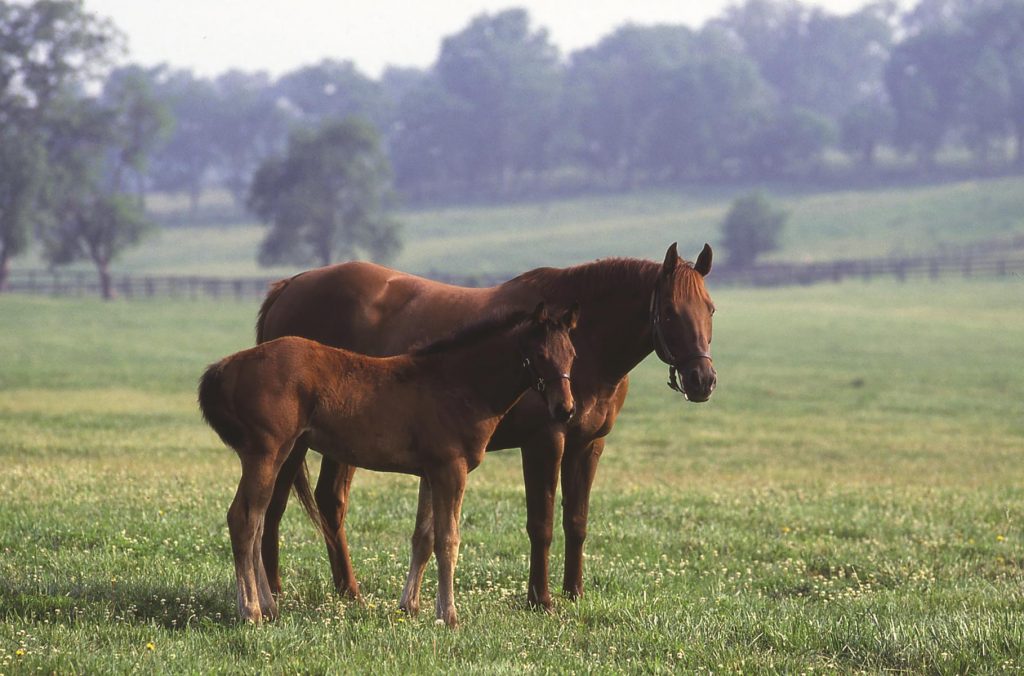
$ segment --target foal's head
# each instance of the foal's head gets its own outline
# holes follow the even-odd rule
[[[533,388],[540,392],[545,399],[551,417],[561,422],[567,422],[575,414],[575,404],[571,390],[570,373],[576,354],[569,334],[576,326],[579,315],[579,304],[575,303],[559,317],[551,317],[544,303],[540,303],[534,311],[526,329],[521,336],[519,346],[524,358],[523,362]]]
[[[685,263],[678,255],[675,243],[667,251],[651,300],[651,323],[655,350],[661,360],[670,366],[670,387],[680,391],[692,402],[703,402],[709,399],[717,383],[717,375],[711,358],[712,318],[715,308],[704,284],[704,277],[711,271],[712,249],[706,244],[694,264]],[[676,383],[676,369],[682,375],[682,389]]]

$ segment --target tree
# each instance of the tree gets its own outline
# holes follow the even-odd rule
[[[891,136],[895,122],[892,110],[886,102],[876,97],[870,97],[856,103],[841,117],[840,124],[841,144],[847,152],[858,155],[862,166],[870,168],[873,164],[877,147],[887,141]]]
[[[218,76],[214,82],[216,106],[208,118],[209,131],[216,154],[214,162],[219,181],[229,189],[237,204],[244,205],[253,173],[266,158],[282,151],[287,140],[288,125],[294,118],[283,103],[279,101],[267,75],[263,73],[249,73],[233,70]]]
[[[763,193],[755,192],[737,198],[732,204],[722,224],[722,235],[723,243],[728,253],[727,262],[729,266],[737,268],[750,267],[760,254],[777,249],[779,238],[788,216],[786,212],[771,205]]]
[[[831,119],[806,109],[796,108],[781,108],[775,110],[763,120],[759,129],[755,132],[747,150],[747,160],[761,175],[806,174],[818,164],[826,147],[836,136],[835,126]]]
[[[143,163],[146,155],[136,155],[135,150],[152,146],[152,138],[123,133],[117,121],[128,117],[124,110],[109,101],[67,96],[58,108],[58,122],[50,142],[51,180],[47,198],[51,215],[42,233],[44,257],[53,265],[67,264],[79,260],[88,260],[96,266],[102,297],[107,301],[114,297],[109,265],[126,249],[139,243],[153,228],[137,199],[126,186],[128,162]]]
[[[28,250],[33,227],[41,224],[46,215],[47,202],[42,198],[49,192],[53,166],[46,152],[56,124],[53,116],[54,102],[70,89],[80,89],[94,83],[118,47],[120,36],[111,25],[84,11],[80,1],[41,0],[29,3],[14,3],[0,0],[0,291],[5,287],[10,259]]]
[[[132,65],[117,69],[109,75],[104,85],[101,100],[112,113],[112,133],[118,137],[117,145],[120,154],[115,163],[116,170],[129,173],[132,178],[118,176],[113,178],[115,183],[133,183],[140,207],[145,205],[145,175],[149,158],[158,145],[168,136],[173,123],[167,106],[157,98],[153,82],[160,69],[147,69],[140,66]]]
[[[286,154],[269,159],[255,172],[247,205],[260,218],[269,223],[270,229],[260,247],[259,262],[264,265],[283,263],[326,265],[339,258],[348,259],[364,253],[374,259],[385,260],[397,253],[400,245],[397,235],[398,226],[385,213],[392,199],[389,165],[381,151],[378,136],[369,123],[352,118],[340,121],[328,121],[315,131],[299,130],[290,137]]]
[[[39,206],[38,197],[46,178],[45,150],[39,139],[18,132],[8,127],[0,126],[0,292],[5,289],[8,276],[10,259],[21,254],[28,248],[32,227],[38,216]]]
[[[299,112],[305,123],[314,124],[330,119],[339,119],[356,116],[369,120],[379,129],[383,129],[390,116],[390,110],[381,84],[361,74],[352,62],[326,59],[314,65],[299,68],[280,77],[273,87],[274,96],[285,100]]]
[[[216,115],[220,102],[216,89],[208,80],[196,77],[188,70],[165,73],[157,79],[157,96],[170,109],[174,124],[169,138],[154,154],[150,175],[156,188],[174,192],[185,192],[190,197],[190,210],[193,216],[197,213],[200,196],[218,159],[218,148],[216,136]]]
[[[860,98],[880,91],[883,87],[882,76],[892,42],[895,5],[889,2],[874,2],[849,15],[840,16],[795,0],[747,0],[729,8],[717,22],[738,37],[753,60],[758,64],[762,76],[773,86],[784,106],[803,108],[835,120]]]
[[[566,80],[566,109],[571,115],[580,136],[580,156],[586,164],[609,180],[631,188],[646,163],[645,150],[652,146],[649,140],[664,97],[663,87],[672,81],[672,74],[693,60],[693,32],[684,26],[663,26],[643,27],[627,25],[604,38],[596,45],[572,54]]]
[[[521,9],[511,9],[492,15],[479,15],[462,32],[444,39],[435,70],[441,84],[465,112],[461,132],[465,164],[462,177],[478,187],[501,191],[522,171],[543,169],[547,159],[547,147],[556,119],[562,83],[558,49],[550,43],[546,30],[532,30],[528,13]]]
[[[101,297],[106,300],[114,298],[110,265],[124,250],[139,243],[154,228],[134,197],[126,193],[110,193],[92,188],[74,195],[66,197],[62,216],[48,232],[45,240],[47,261],[55,265],[65,264],[80,260],[88,260],[96,266],[99,278]]]

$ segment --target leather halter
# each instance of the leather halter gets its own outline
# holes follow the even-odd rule
[[[523,366],[534,381],[530,387],[540,393],[544,393],[547,387],[546,380],[539,373],[529,357],[523,356]],[[570,374],[561,373],[556,377],[571,382]]]
[[[706,351],[696,352],[685,357],[681,360],[677,360],[665,340],[661,328],[659,284],[656,282],[651,299],[650,315],[652,336],[655,351],[660,360],[669,366],[669,379],[666,385],[671,389],[687,396],[684,390],[679,385],[677,379],[677,369],[683,364],[698,359],[712,360],[711,355]]]

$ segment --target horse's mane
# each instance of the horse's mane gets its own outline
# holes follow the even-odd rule
[[[432,355],[466,346],[480,341],[499,333],[508,331],[531,318],[531,313],[523,311],[513,311],[488,317],[468,325],[443,338],[436,340],[414,345],[410,351],[413,356],[421,356]]]
[[[508,283],[523,283],[537,288],[542,296],[554,298],[571,290],[574,300],[585,296],[579,292],[585,290],[587,295],[602,295],[619,290],[630,289],[628,281],[639,281],[645,286],[652,286],[660,268],[660,264],[648,260],[629,258],[607,258],[562,269],[547,267],[536,269],[523,273]]]

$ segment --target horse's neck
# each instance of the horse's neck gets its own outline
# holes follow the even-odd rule
[[[661,264],[645,260],[614,259],[558,270],[550,269],[532,279],[523,279],[522,286],[540,292],[542,299],[554,305],[567,307],[578,300],[583,308],[578,327],[572,335],[577,351],[577,363],[583,366],[589,362],[603,380],[616,383],[652,352],[653,346],[650,319],[650,302]]]
[[[440,383],[444,383],[458,391],[464,405],[479,405],[487,414],[504,415],[514,405],[526,390],[528,386],[523,361],[515,336],[516,330],[485,338],[472,344],[455,348],[441,353],[419,357],[422,366],[435,375]],[[472,394],[469,398],[461,396],[467,390]]]

